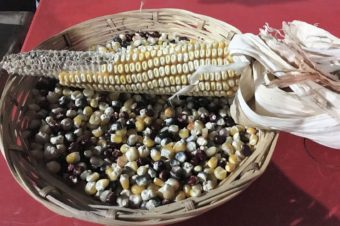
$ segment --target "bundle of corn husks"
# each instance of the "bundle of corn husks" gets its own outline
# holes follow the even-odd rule
[[[242,124],[255,126],[259,128],[267,128],[289,132],[293,134],[311,139],[326,146],[334,148],[340,148],[340,97],[339,93],[340,89],[339,77],[340,67],[340,39],[317,27],[300,21],[295,21],[283,24],[282,30],[274,30],[267,25],[261,30],[259,35],[246,34],[236,35],[230,44],[231,55],[245,55],[256,59],[251,68],[245,70],[240,82],[240,88],[237,93],[232,109],[233,118]]]

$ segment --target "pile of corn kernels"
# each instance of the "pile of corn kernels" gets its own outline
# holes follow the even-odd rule
[[[229,115],[229,104],[227,98],[203,97],[182,97],[169,103],[168,96],[129,94],[118,94],[63,87],[50,80],[43,79],[37,84],[36,89],[32,90],[32,103],[28,105],[29,112],[35,112],[35,119],[31,120],[29,138],[32,155],[45,162],[48,170],[64,179],[71,186],[82,186],[85,193],[98,198],[103,202],[124,207],[148,209],[190,197],[197,197],[217,187],[220,182],[233,172],[243,159],[252,154],[258,141],[258,130],[237,125]],[[133,45],[159,43],[164,35],[157,33],[118,36],[105,47],[101,46],[101,51],[119,47],[128,48]],[[163,42],[175,42],[180,39],[175,37],[171,40],[164,38]],[[135,36],[144,37],[136,40]]]

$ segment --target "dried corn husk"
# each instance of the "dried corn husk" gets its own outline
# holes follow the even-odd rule
[[[340,101],[338,76],[340,49],[340,40],[323,30],[303,22],[295,21],[283,24],[283,34],[267,26],[257,36],[250,34],[236,35],[230,44],[230,54],[248,56],[256,59],[252,67],[245,70],[240,82],[240,88],[237,94],[232,107],[232,114],[238,123],[277,130],[286,131],[296,135],[308,138],[329,147],[340,148],[340,116]],[[281,87],[289,87],[289,91],[281,89]]]

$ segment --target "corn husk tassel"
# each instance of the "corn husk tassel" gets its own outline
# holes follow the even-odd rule
[[[340,85],[339,80],[340,40],[326,31],[309,24],[299,21],[295,21],[288,23],[283,23],[282,31],[272,29],[267,24],[258,36],[250,34],[236,35],[230,44],[230,54],[247,56],[257,59],[252,66],[253,72],[249,69],[245,71],[240,82],[240,87],[231,109],[232,114],[238,123],[264,128],[286,131],[296,135],[308,138],[326,146],[334,148],[340,148]]]

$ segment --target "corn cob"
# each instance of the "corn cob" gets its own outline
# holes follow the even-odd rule
[[[81,52],[83,51],[49,50],[37,50],[25,53],[16,54],[7,56],[0,64],[5,69],[11,74],[17,73],[23,75],[42,75],[57,78],[62,85],[92,89],[102,91],[159,94],[174,94],[189,84],[190,77],[200,66],[207,65],[226,65],[232,62],[231,58],[228,52],[228,42],[222,41],[210,43],[199,42],[187,44],[144,46],[140,48],[130,49],[117,53],[103,53],[91,51]],[[212,73],[204,73],[200,75],[198,84],[187,95],[212,96],[230,96],[234,94],[237,89],[239,79],[239,75],[231,71],[224,71]]]

